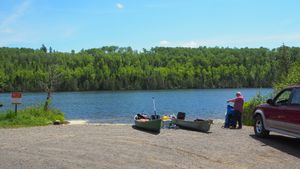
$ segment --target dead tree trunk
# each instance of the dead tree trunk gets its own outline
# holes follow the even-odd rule
[[[48,73],[43,82],[40,83],[42,88],[46,93],[47,91],[47,97],[44,106],[44,110],[47,111],[49,110],[49,108],[51,101],[52,92],[54,91],[55,87],[55,86],[59,84],[59,79],[61,75],[57,70],[55,66],[49,66],[48,71]]]

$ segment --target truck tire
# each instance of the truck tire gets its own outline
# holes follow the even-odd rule
[[[261,115],[256,115],[254,119],[254,131],[256,136],[259,137],[263,138],[268,136],[269,135],[269,131],[265,129],[264,123]]]

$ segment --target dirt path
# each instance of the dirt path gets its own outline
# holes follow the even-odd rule
[[[27,168],[39,169],[58,168],[127,168],[133,169],[148,168],[223,168],[238,168],[242,169],[249,168],[300,168],[300,140],[277,135],[273,135],[267,139],[258,139],[253,136],[253,130],[249,127],[245,127],[241,130],[236,130],[222,129],[220,124],[213,124],[210,134],[192,131],[167,129],[163,129],[160,134],[154,134],[134,129],[129,125],[77,125],[55,126],[39,127],[15,129],[0,129],[0,169]]]

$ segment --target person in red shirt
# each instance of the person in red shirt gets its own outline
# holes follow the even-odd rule
[[[227,99],[227,103],[232,102],[234,103],[234,107],[233,105],[234,111],[234,118],[238,123],[238,128],[241,129],[242,127],[242,114],[243,110],[244,98],[241,93],[242,92],[237,92],[236,94],[236,98],[228,100]]]

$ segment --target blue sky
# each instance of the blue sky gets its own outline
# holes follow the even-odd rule
[[[284,43],[289,46],[300,46],[300,1],[296,0],[116,0],[4,0],[0,0],[0,47],[19,47],[40,48],[42,44],[60,51],[67,51],[101,47],[109,45],[113,45],[125,47],[129,46],[140,51],[143,47],[147,49],[157,46],[167,46],[196,47],[201,46],[216,47],[259,47],[276,48]]]

